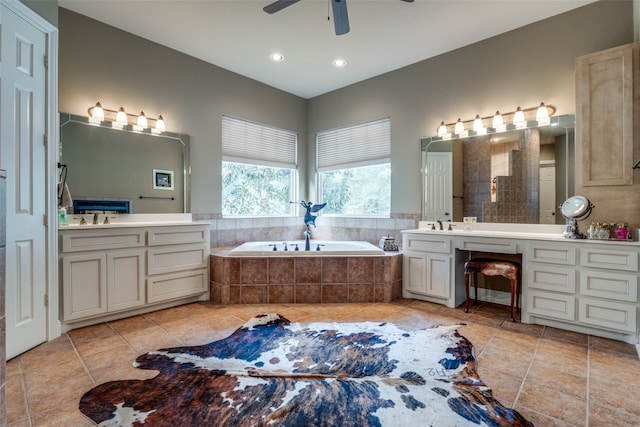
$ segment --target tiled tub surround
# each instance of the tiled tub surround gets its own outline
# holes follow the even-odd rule
[[[210,222],[210,243],[212,249],[230,247],[234,247],[246,242],[263,241],[270,241],[279,242],[303,239],[303,234],[305,229],[302,216],[294,217],[221,218],[219,214],[193,214],[193,220],[202,220]],[[418,222],[421,218],[421,214],[391,214],[391,218],[336,217],[321,215],[316,221],[317,227],[311,229],[313,240],[338,240],[365,241],[377,245],[381,237],[389,235],[396,237],[399,244],[402,230],[417,228]]]
[[[210,257],[211,297],[213,303],[224,304],[341,303],[389,302],[400,297],[402,290],[402,254],[398,252],[389,252],[379,256],[319,256],[315,255],[288,257],[229,257],[226,248],[212,252]]]

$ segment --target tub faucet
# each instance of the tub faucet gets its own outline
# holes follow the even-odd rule
[[[443,230],[443,225],[442,220],[437,220],[437,222],[439,226],[439,230]]]
[[[305,244],[305,251],[310,251],[310,241],[311,233],[309,229],[307,228],[308,229],[304,232]]]

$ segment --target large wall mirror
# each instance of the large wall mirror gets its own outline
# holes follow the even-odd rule
[[[480,222],[564,224],[564,219],[559,211],[559,206],[569,197],[574,195],[574,144],[575,116],[571,115],[553,116],[549,125],[539,126],[537,122],[528,122],[525,128],[459,138],[444,139],[439,137],[421,139],[422,156],[423,192],[422,196],[423,220],[462,221],[464,217],[474,217]]]
[[[76,212],[83,201],[95,201],[97,205],[106,205],[121,206],[121,201],[127,206],[128,213],[181,213],[190,212],[190,183],[189,135],[166,132],[159,134],[114,128],[107,124],[91,124],[88,118],[60,112],[60,163],[66,166],[66,183],[72,198],[77,203]]]

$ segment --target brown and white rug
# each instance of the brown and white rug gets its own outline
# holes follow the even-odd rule
[[[87,392],[80,400],[80,411],[101,426],[364,426],[534,426],[517,412],[500,404],[478,376],[471,343],[456,331],[462,325],[439,327],[408,332],[390,323],[292,323],[278,314],[263,314],[252,319],[227,338],[200,346],[168,348],[143,354],[133,363],[137,368],[158,370],[159,374],[152,379],[115,381],[100,385]]]

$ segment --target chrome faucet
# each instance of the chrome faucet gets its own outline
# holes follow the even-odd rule
[[[442,220],[437,220],[437,222],[439,226],[439,230],[443,230],[443,225]]]
[[[304,232],[305,244],[305,251],[310,251],[310,243],[311,233],[309,229],[309,226],[307,226],[307,230]]]

